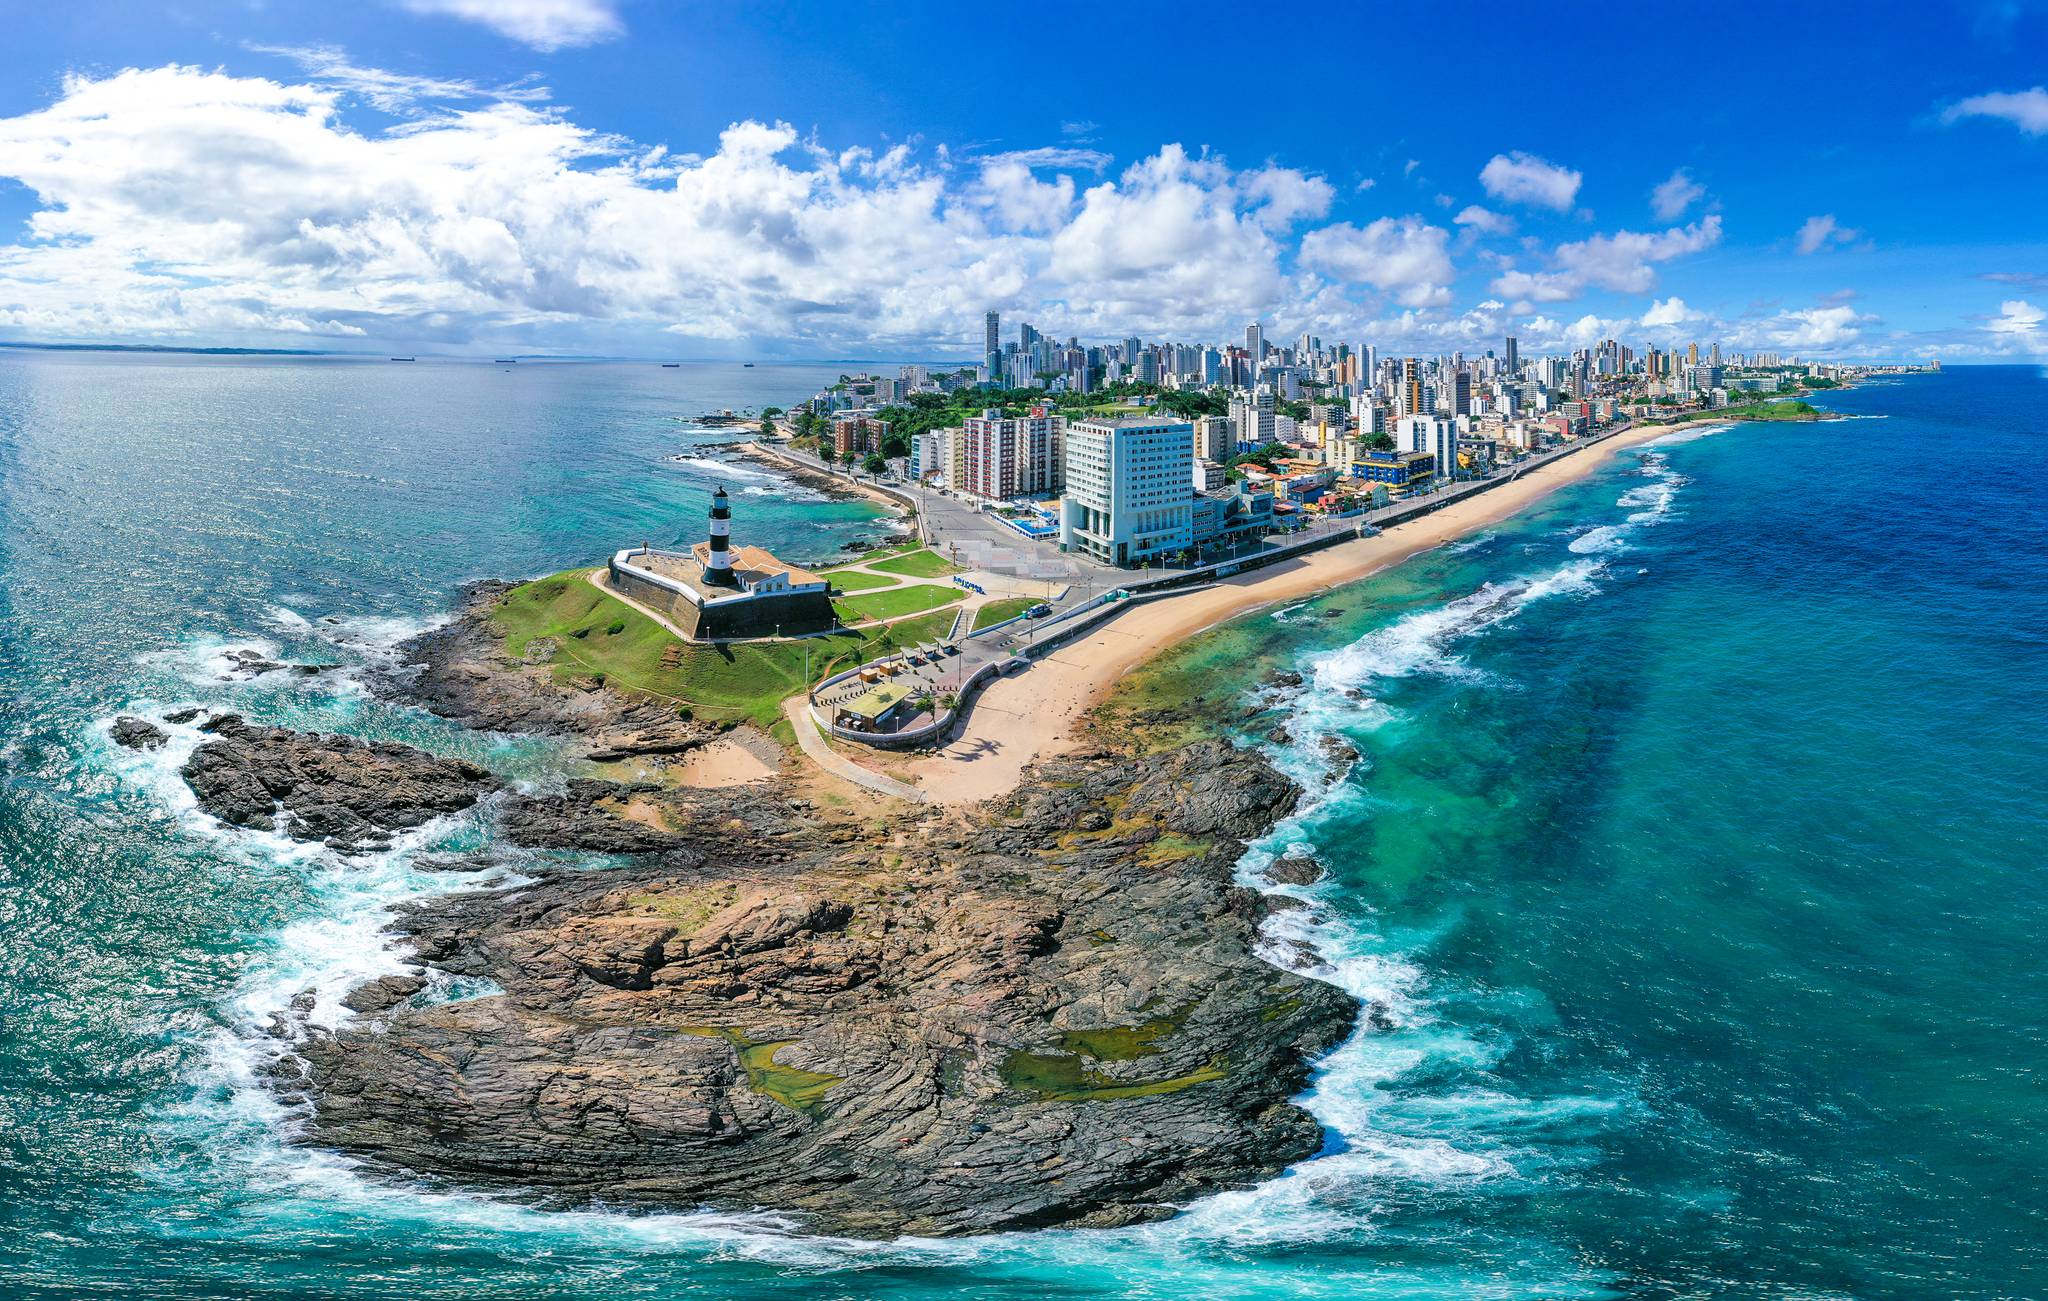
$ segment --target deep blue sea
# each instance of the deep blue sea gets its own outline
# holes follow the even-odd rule
[[[1302,1099],[1330,1130],[1326,1152],[1264,1186],[1214,1199],[1161,1226],[875,1245],[805,1238],[772,1215],[555,1213],[377,1178],[332,1155],[282,1142],[293,1120],[260,1084],[269,1017],[310,988],[321,1020],[353,980],[390,968],[377,929],[390,904],[449,884],[410,860],[485,834],[458,821],[363,865],[206,823],[174,775],[192,735],[149,757],[108,744],[114,714],[230,704],[261,719],[405,738],[545,781],[559,761],[545,744],[476,738],[366,696],[354,675],[221,681],[236,648],[367,665],[447,606],[463,580],[554,571],[630,540],[692,536],[714,482],[743,485],[734,530],[794,555],[821,555],[887,522],[719,463],[694,413],[800,399],[841,367],[522,365],[0,354],[0,1296],[478,1298],[811,1297],[2048,1297],[2048,487],[2048,379],[2038,367],[1955,368],[1828,396],[1846,422],[1694,427],[1615,462],[1513,521],[1318,600],[1237,620],[1151,670],[1286,713],[1294,740],[1276,753],[1312,796],[1244,865],[1305,840],[1332,869],[1288,923],[1321,972],[1379,1008]],[[1347,738],[1359,761],[1331,770],[1323,737]],[[1296,692],[1262,685],[1283,665],[1308,675]]]

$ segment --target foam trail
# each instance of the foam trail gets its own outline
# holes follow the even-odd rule
[[[716,478],[758,481],[766,483],[780,482],[785,476],[762,470],[733,461],[677,454],[667,458],[672,462],[703,475]]]

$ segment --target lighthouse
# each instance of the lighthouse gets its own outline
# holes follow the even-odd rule
[[[739,584],[732,569],[729,556],[730,511],[727,493],[722,485],[714,493],[709,520],[708,551],[703,567],[703,582],[710,586],[736,588]]]

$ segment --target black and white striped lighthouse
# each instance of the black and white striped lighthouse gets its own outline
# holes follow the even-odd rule
[[[730,587],[739,586],[731,568],[729,556],[730,513],[728,495],[721,485],[714,494],[709,518],[708,553],[704,567],[703,580],[707,585]]]

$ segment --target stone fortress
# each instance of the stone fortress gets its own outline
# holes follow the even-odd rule
[[[609,580],[614,590],[663,615],[695,641],[715,641],[797,635],[831,630],[836,622],[826,578],[781,561],[761,547],[730,547],[731,510],[728,495],[721,485],[713,495],[707,540],[684,552],[653,549],[649,543],[616,552],[609,561]]]

